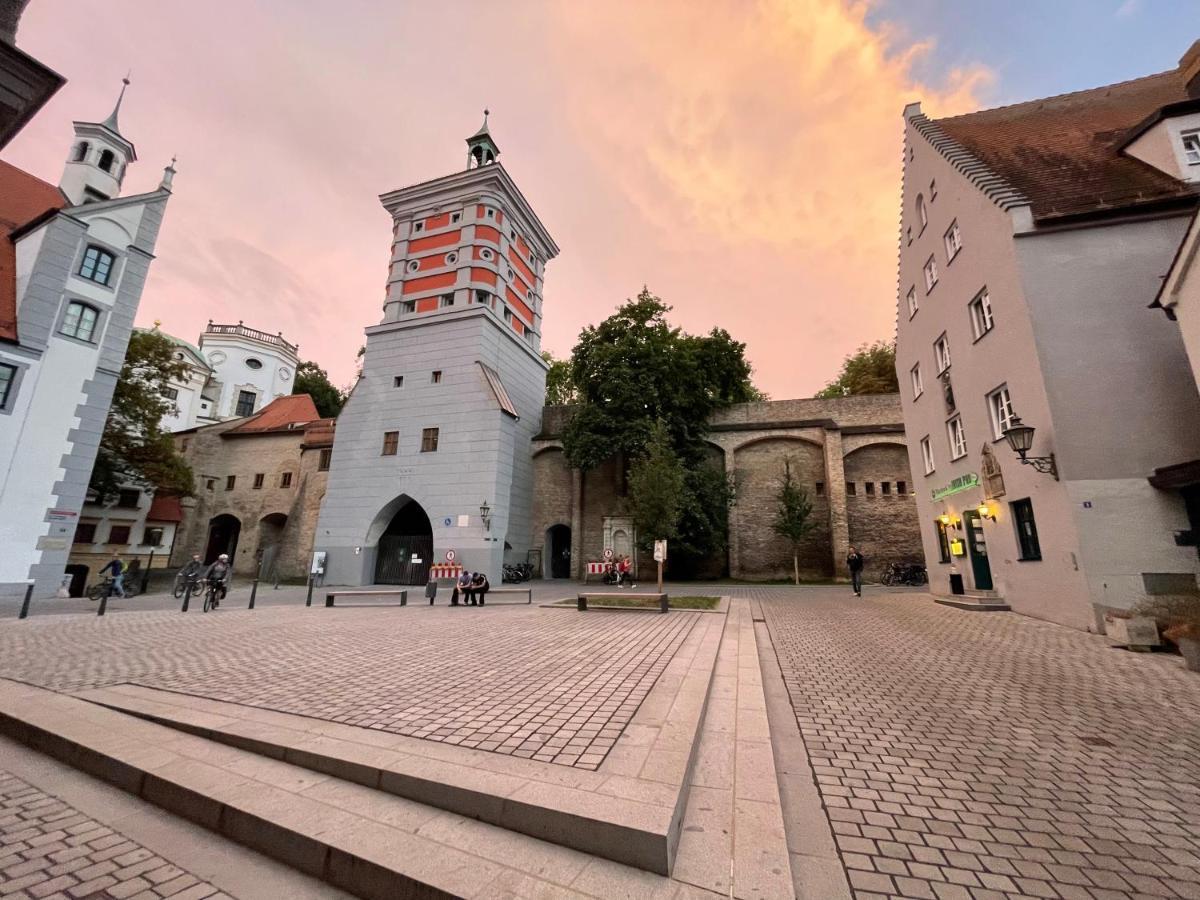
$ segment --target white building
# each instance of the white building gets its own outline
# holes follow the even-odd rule
[[[298,361],[298,345],[289,344],[280,333],[272,334],[247,327],[240,321],[235,325],[214,324],[211,319],[199,340],[199,350],[213,373],[204,395],[211,398],[214,405],[213,418],[218,421],[251,415],[278,397],[291,395]]]
[[[35,596],[51,596],[60,585],[97,452],[170,191],[174,168],[168,165],[156,190],[121,198],[120,193],[128,167],[136,158],[133,144],[118,131],[120,101],[104,122],[78,122],[59,189],[4,162],[0,167],[0,397],[0,595],[22,594],[29,579],[35,583]]]

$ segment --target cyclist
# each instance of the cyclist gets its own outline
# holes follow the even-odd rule
[[[126,566],[121,560],[118,552],[114,552],[111,559],[100,571],[100,575],[105,575],[111,572],[112,578],[111,586],[109,588],[109,596],[115,594],[123,598],[126,597],[123,582]]]
[[[200,578],[205,568],[202,562],[199,554],[193,554],[190,561],[183,566],[177,576],[177,583],[180,588],[185,588],[188,583],[195,584]],[[176,596],[179,596],[178,591]]]
[[[203,574],[203,580],[210,585],[216,584],[218,589],[217,594],[214,598],[213,603],[214,608],[219,605],[219,601],[226,596],[232,573],[232,568],[227,554],[221,553],[217,559]]]

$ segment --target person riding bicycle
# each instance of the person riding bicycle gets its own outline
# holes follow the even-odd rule
[[[214,607],[219,605],[219,601],[225,597],[227,593],[232,574],[232,568],[230,564],[228,555],[223,553],[219,555],[217,559],[203,574],[203,580],[209,584],[217,586],[217,596],[214,596]]]
[[[114,552],[111,559],[100,571],[100,575],[105,575],[111,572],[112,579],[109,588],[109,596],[115,594],[123,598],[127,596],[123,584],[126,567],[120,558],[119,553]]]
[[[193,554],[190,561],[183,566],[179,573],[179,577],[186,582],[194,582],[198,580],[205,569],[204,565],[199,554]]]

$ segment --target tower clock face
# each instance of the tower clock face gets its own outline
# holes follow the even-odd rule
[[[287,381],[291,376],[291,372],[289,368],[283,367],[278,370],[278,378],[282,381]]]
[[[225,361],[226,361],[227,357],[225,353],[220,351],[215,351],[209,354],[208,359],[209,363],[214,366],[219,365]]]

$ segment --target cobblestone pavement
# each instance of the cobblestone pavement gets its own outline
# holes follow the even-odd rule
[[[1088,900],[1161,897],[1200,898],[1200,677],[1184,671],[1177,657],[1135,654],[1107,647],[1107,640],[1016,615],[958,611],[911,597],[877,596],[856,602],[842,591],[815,590],[803,604],[764,594],[762,604],[784,678],[856,898],[891,896],[967,900],[1024,896]]]
[[[0,771],[0,896],[6,900],[158,900],[233,900],[229,895],[204,882],[48,794],[6,772]]]
[[[301,606],[183,616],[168,612],[128,612],[112,616],[46,616],[0,626],[0,676],[63,691],[128,682],[511,755],[595,770],[702,613],[680,612],[667,617],[635,612],[582,614],[523,606],[306,609]]]

